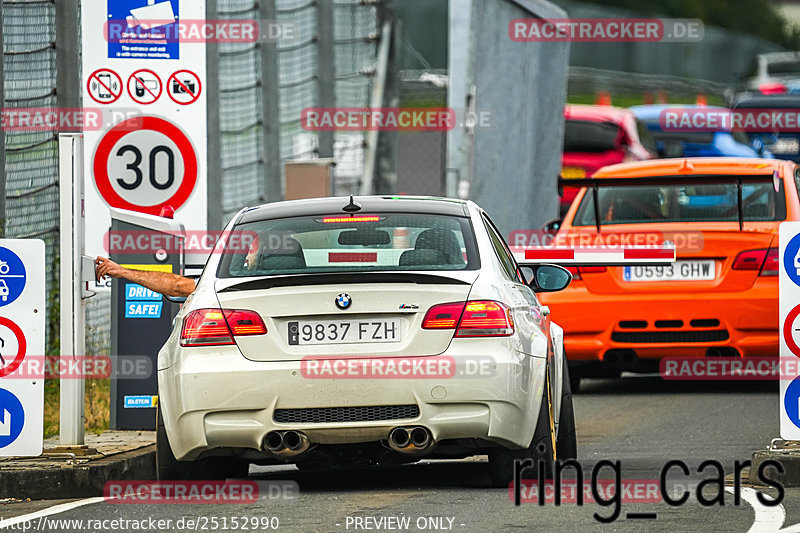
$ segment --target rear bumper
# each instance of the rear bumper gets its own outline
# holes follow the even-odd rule
[[[235,347],[182,348],[168,344],[162,350],[174,350],[174,364],[158,371],[160,407],[172,450],[177,459],[190,460],[218,448],[260,450],[265,435],[272,430],[300,430],[315,444],[347,444],[386,440],[391,429],[398,426],[421,425],[427,427],[436,441],[461,438],[484,439],[509,447],[527,446],[533,435],[543,386],[546,359],[524,355],[509,348],[509,344],[476,339],[472,342],[459,342],[460,348],[451,348],[438,357],[451,356],[458,362],[459,358],[492,356],[495,362],[490,372],[456,373],[450,377],[420,378],[310,379],[299,361],[259,362],[245,359]],[[418,417],[393,420],[280,423],[275,420],[274,410],[336,407],[401,406],[418,405]]]
[[[734,348],[743,356],[770,356],[778,354],[778,299],[776,278],[759,278],[752,288],[745,291],[725,292],[700,292],[693,294],[688,292],[639,294],[633,293],[611,294],[596,294],[588,291],[584,283],[577,281],[564,292],[543,295],[544,302],[552,308],[552,318],[564,328],[565,356],[571,361],[602,361],[605,354],[612,350],[634,350],[640,359],[657,359],[667,357],[704,357],[710,348],[727,347]],[[691,326],[693,320],[717,320],[719,325]],[[656,321],[682,321],[680,328],[668,323],[666,327],[656,327]],[[645,328],[634,322],[646,322]]]

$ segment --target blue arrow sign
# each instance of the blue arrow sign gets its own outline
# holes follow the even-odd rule
[[[0,389],[0,450],[14,442],[19,436],[23,429],[25,416],[23,406],[17,397],[12,393],[4,389]]]

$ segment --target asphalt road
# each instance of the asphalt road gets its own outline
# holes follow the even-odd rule
[[[758,519],[755,531],[774,531],[800,523],[800,489],[787,489],[782,507],[763,507],[755,498],[756,490],[775,495],[775,490],[741,487],[742,498],[736,506],[733,494],[713,483],[719,472],[711,466],[699,474],[697,468],[705,460],[720,461],[728,475],[734,471],[734,462],[748,460],[753,450],[764,447],[778,432],[777,383],[757,382],[666,382],[654,377],[627,377],[615,380],[592,380],[584,382],[584,392],[575,397],[580,461],[588,478],[600,460],[620,461],[623,486],[627,483],[631,491],[621,503],[618,520],[602,525],[593,515],[612,516],[615,505],[563,503],[559,506],[526,502],[515,508],[507,490],[489,488],[489,474],[484,456],[464,461],[429,461],[401,467],[331,472],[301,472],[292,467],[251,467],[250,479],[263,483],[288,480],[297,482],[300,494],[294,499],[261,499],[257,503],[233,505],[123,505],[97,501],[77,501],[79,507],[48,515],[41,523],[35,513],[69,501],[22,502],[0,505],[0,518],[29,517],[30,530],[47,525],[47,531],[102,531],[85,520],[139,520],[152,518],[154,522],[113,526],[118,531],[178,531],[201,530],[244,530],[242,517],[248,518],[247,531],[264,531],[279,522],[278,531],[449,531],[466,532],[538,530],[545,531],[748,531]],[[678,468],[670,469],[669,494],[677,498],[687,488],[693,496],[683,505],[672,507],[661,501],[646,501],[648,484],[657,483],[664,464],[673,458],[685,462],[691,473],[686,477]],[[696,498],[696,483],[711,479],[700,492],[703,498],[722,497],[724,505],[702,506]],[[606,467],[598,478],[613,478],[613,471]],[[84,520],[83,524],[58,522],[66,520]],[[232,529],[233,519],[239,517],[238,529]]]

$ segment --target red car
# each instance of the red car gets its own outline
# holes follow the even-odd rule
[[[631,110],[605,105],[566,105],[565,110],[565,132],[561,176],[566,179],[591,177],[600,167],[623,162],[646,160],[658,157],[655,142],[645,123],[638,120]],[[561,195],[560,211],[562,218],[577,194],[577,189],[565,189]]]

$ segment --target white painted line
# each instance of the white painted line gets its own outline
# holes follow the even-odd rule
[[[757,497],[758,491],[749,487],[743,487],[741,494],[743,499],[753,507],[755,514],[755,519],[753,524],[748,531],[748,533],[777,533],[800,532],[800,524],[787,529],[781,529],[786,516],[785,510],[782,504],[774,507],[769,507],[762,504]],[[730,493],[734,493],[733,487],[726,487],[726,491]]]
[[[84,506],[105,501],[105,497],[93,497],[72,502],[53,506],[33,513],[0,520],[0,529],[8,528],[17,525],[21,523],[30,522],[49,516],[65,512]]]

